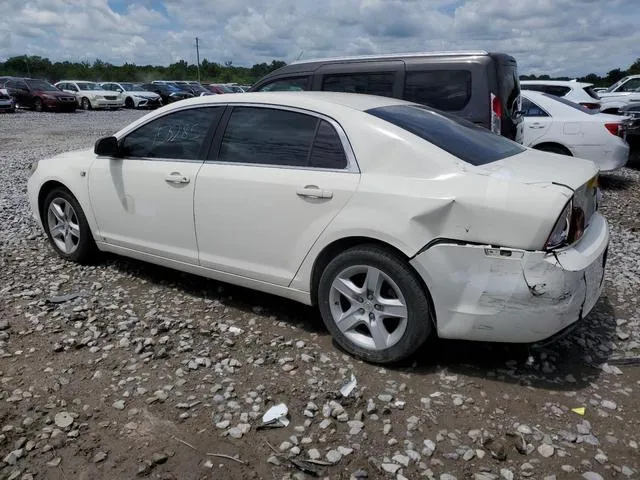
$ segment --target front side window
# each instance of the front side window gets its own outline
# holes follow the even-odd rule
[[[366,112],[401,128],[423,139],[462,160],[473,165],[484,165],[522,152],[526,149],[518,144],[479,126],[455,116],[417,105],[394,105],[371,109]]]
[[[334,127],[327,121],[301,113],[277,109],[250,107],[234,107],[224,135],[217,160],[227,162],[297,167],[309,167],[327,169],[343,169],[347,167],[347,159],[340,139]]]
[[[189,160],[195,160],[204,158],[204,149],[209,130],[213,122],[218,122],[224,107],[206,107],[183,110],[163,116],[140,127],[126,136],[120,143],[121,155],[125,157],[162,158]]]
[[[370,73],[327,74],[323,76],[322,90],[327,91],[366,94],[393,97],[393,87],[395,76],[394,72],[387,72],[375,73]]]
[[[308,76],[302,77],[296,77],[280,79],[274,81],[263,86],[258,89],[258,91],[266,92],[273,91],[302,91],[307,90],[308,80]]]
[[[619,88],[619,91],[624,92],[633,92],[638,91],[639,88],[640,90],[640,78],[635,78],[629,80],[625,83]]]
[[[445,111],[458,111],[463,109],[470,100],[472,80],[471,72],[467,70],[433,70],[429,71],[421,71],[407,72],[405,78],[405,88],[404,99],[425,105]]]
[[[522,109],[524,117],[545,117],[549,116],[544,110],[530,100],[526,98],[522,98]]]
[[[80,82],[76,84],[80,90],[85,91],[100,90],[100,88],[98,84],[86,82]]]

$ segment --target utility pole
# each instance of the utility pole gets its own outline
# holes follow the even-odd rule
[[[196,46],[197,60],[197,79],[199,83],[200,81],[200,67],[199,48],[199,41],[198,37],[195,38],[196,42]]]

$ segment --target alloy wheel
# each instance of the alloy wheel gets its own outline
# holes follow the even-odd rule
[[[386,273],[375,267],[364,265],[357,265],[346,268],[336,276],[331,285],[329,297],[330,310],[334,321],[339,330],[352,342],[362,348],[373,350],[383,350],[391,347],[400,341],[407,329],[408,315],[407,303],[399,287]]]
[[[47,214],[48,227],[51,237],[56,247],[63,253],[68,255],[73,253],[78,247],[80,240],[80,229],[78,217],[72,205],[65,199],[58,197],[50,202]]]

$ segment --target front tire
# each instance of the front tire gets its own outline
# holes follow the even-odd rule
[[[90,102],[88,98],[84,97],[83,97],[81,101],[81,106],[83,110],[90,110],[92,107]]]
[[[74,196],[67,189],[57,188],[47,194],[41,214],[46,232],[52,247],[61,258],[83,264],[90,263],[96,257],[97,249],[90,228],[83,210]]]
[[[36,98],[34,102],[34,110],[37,112],[42,112],[44,109],[43,101],[39,98]]]
[[[127,97],[125,100],[125,108],[131,109],[135,108],[135,105],[133,100],[131,97]]]
[[[352,248],[337,255],[324,269],[318,285],[318,305],[325,325],[336,341],[345,351],[368,362],[384,364],[397,362],[413,354],[430,337],[432,313],[428,295],[416,273],[400,255],[375,245],[366,245]]]

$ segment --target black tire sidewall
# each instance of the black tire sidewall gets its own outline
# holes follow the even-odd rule
[[[85,110],[90,110],[91,108],[91,104],[88,98],[84,97],[83,98],[81,101],[81,108]]]
[[[127,97],[125,101],[125,108],[134,109],[135,107],[135,103],[132,98],[128,97]]]
[[[410,356],[426,341],[432,331],[432,313],[427,291],[419,279],[416,273],[406,261],[398,255],[386,249],[375,246],[364,246],[350,249],[336,256],[326,267],[321,276],[318,287],[318,306],[325,325],[337,343],[346,351],[368,362],[384,364],[397,362]],[[329,296],[331,285],[335,277],[345,269],[354,265],[368,265],[379,269],[391,278],[399,287],[406,301],[408,310],[407,328],[400,341],[388,349],[377,351],[366,349],[353,344],[339,329],[335,323],[332,316],[329,302]]]
[[[94,260],[97,249],[87,220],[83,210],[74,196],[68,191],[61,188],[57,188],[48,193],[43,204],[43,208],[41,216],[43,224],[51,245],[55,251],[61,258],[79,263],[90,263]],[[50,203],[57,198],[62,198],[71,204],[76,213],[79,224],[80,234],[80,240],[77,248],[73,253],[67,254],[58,249],[53,240],[49,230],[48,219],[48,211]]]
[[[40,112],[44,111],[44,105],[41,99],[40,100],[39,98],[35,100],[34,105],[34,109],[36,112]]]

